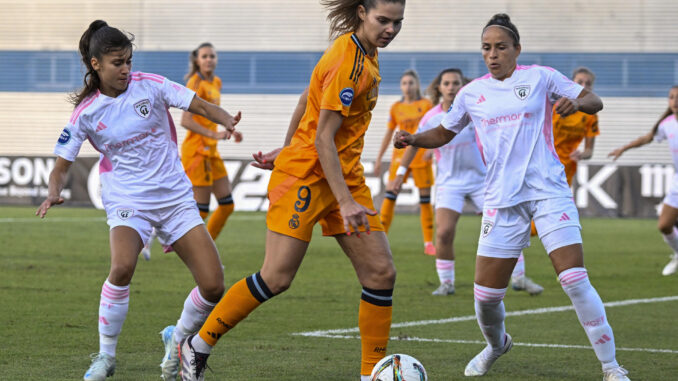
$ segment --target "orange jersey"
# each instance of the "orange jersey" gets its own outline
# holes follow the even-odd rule
[[[217,140],[209,138],[188,130],[184,141],[182,145],[182,156],[192,156],[196,154],[213,157],[219,157],[217,150]],[[187,87],[195,91],[197,96],[208,102],[218,105],[220,105],[220,93],[222,84],[220,78],[215,75],[211,81],[203,79],[200,73],[196,73],[188,79]],[[217,124],[199,115],[193,114],[192,119],[202,126],[213,131],[217,131]]]
[[[562,117],[553,111],[553,127],[554,145],[557,153],[561,161],[566,167],[570,166],[572,161],[568,156],[577,149],[581,142],[586,137],[594,137],[599,135],[598,123],[598,119],[597,115],[590,115],[579,111],[566,117]]]
[[[400,129],[414,135],[417,131],[420,119],[434,106],[428,99],[424,98],[411,103],[404,103],[400,101],[393,104],[391,108],[387,127],[391,130]],[[426,151],[425,149],[419,149],[416,154],[409,167],[412,168],[421,168],[431,164],[431,161],[426,161],[423,157]],[[400,163],[405,151],[404,149],[393,149],[392,162]]]
[[[319,117],[321,109],[336,111],[340,112],[344,118],[341,126],[337,131],[334,139],[346,184],[350,186],[364,183],[363,169],[360,159],[364,144],[364,136],[371,119],[371,111],[376,105],[380,80],[377,52],[370,58],[354,33],[347,33],[337,38],[325,52],[316,65],[312,73],[305,112],[288,146],[281,151],[275,162],[276,168],[297,178],[304,178],[311,174],[324,177],[315,146],[315,141]]]

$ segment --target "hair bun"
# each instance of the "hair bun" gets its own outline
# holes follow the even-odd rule
[[[89,29],[93,32],[94,32],[104,27],[108,26],[108,25],[105,21],[101,20],[95,20],[89,25]]]
[[[497,13],[499,14],[495,14],[490,21],[492,22],[493,21],[502,24],[507,24],[511,23],[511,20],[509,15],[504,13]]]

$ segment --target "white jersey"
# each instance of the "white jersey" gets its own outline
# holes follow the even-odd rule
[[[127,90],[114,99],[98,91],[85,99],[76,107],[54,150],[55,154],[69,161],[73,162],[86,138],[101,155],[99,170],[102,187],[102,199],[106,209],[125,205],[144,210],[162,208],[193,199],[192,186],[184,171],[179,158],[176,140],[176,130],[168,110],[169,107],[188,109],[195,93],[191,90],[158,75],[133,71]]]
[[[436,174],[435,183],[437,187],[443,186],[447,189],[454,189],[455,193],[470,194],[484,187],[486,168],[477,145],[474,126],[470,123],[447,144],[434,150],[436,161]],[[438,127],[446,114],[440,103],[426,113],[420,122],[418,132],[419,133]]]
[[[485,208],[506,208],[526,201],[573,196],[567,183],[563,167],[556,153],[553,142],[552,119],[552,103],[556,97],[577,98],[583,88],[552,68],[534,65],[517,67],[511,76],[503,81],[496,80],[488,74],[473,81],[460,90],[451,109],[441,122],[444,127],[458,133],[470,122],[474,123],[480,144],[480,149],[487,166],[485,202]]]
[[[675,114],[671,114],[660,122],[656,133],[654,137],[654,141],[660,142],[666,140],[668,140],[669,147],[673,158],[674,166],[678,172],[678,121],[676,118]]]

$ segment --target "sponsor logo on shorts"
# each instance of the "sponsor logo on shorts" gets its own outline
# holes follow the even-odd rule
[[[487,237],[492,230],[494,223],[491,221],[484,220],[482,224],[481,233],[483,238]]]
[[[117,209],[117,214],[120,219],[125,220],[133,216],[134,214],[134,209],[126,208],[120,208],[122,209]]]
[[[521,100],[524,100],[529,96],[531,88],[530,85],[519,85],[514,87],[514,92],[517,97]]]
[[[151,105],[149,100],[148,99],[144,99],[144,100],[138,102],[134,104],[134,108],[136,113],[141,117],[145,119],[150,115],[151,109]]]
[[[345,106],[351,106],[354,95],[354,91],[352,88],[348,87],[341,90],[339,96],[341,103]]]
[[[60,135],[58,139],[58,143],[61,145],[63,145],[67,144],[70,140],[72,135],[69,129],[68,128],[64,128]]]
[[[288,224],[291,229],[296,229],[298,228],[300,224],[299,219],[299,215],[295,214],[294,213],[292,217],[289,221]]]

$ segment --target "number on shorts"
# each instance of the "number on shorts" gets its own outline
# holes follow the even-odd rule
[[[311,192],[309,186],[301,186],[298,191],[298,198],[299,200],[294,203],[294,209],[298,212],[303,212],[307,210],[310,204],[311,198]]]

